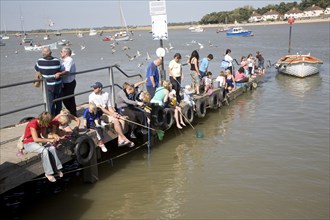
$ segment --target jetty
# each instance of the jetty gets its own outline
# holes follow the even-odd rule
[[[0,195],[20,185],[44,175],[40,154],[34,153],[30,153],[18,155],[17,143],[19,138],[24,132],[27,122],[16,125],[7,127],[0,129],[0,135],[1,139],[0,148]],[[81,124],[81,131],[76,139],[69,141],[65,141],[58,149],[58,155],[63,165],[64,164],[76,159],[83,168],[83,178],[85,182],[94,183],[98,180],[98,164],[102,154],[109,154],[111,149],[104,153],[97,146],[97,140],[96,133],[93,129],[85,133]],[[257,87],[262,75],[255,78],[250,78],[248,83],[237,84],[236,89],[224,95],[224,88],[214,88],[211,94],[206,94],[193,97],[196,104],[196,111],[188,104],[182,101],[180,104],[186,122],[193,123],[195,117],[200,118],[205,117],[207,111],[218,111],[222,106],[229,105],[230,102],[243,94]],[[151,123],[150,136],[146,135],[141,139],[146,143],[135,147],[151,146],[159,141],[157,134],[156,129],[160,129],[165,131],[171,129],[174,123],[173,112],[158,108],[158,111],[152,111],[151,121],[155,120],[157,123]],[[109,89],[112,103],[115,103],[115,87],[122,88],[114,82],[114,71],[118,72],[129,78],[137,77],[143,79],[140,74],[134,75],[128,75],[116,65],[94,69],[78,72],[76,74],[83,74],[98,71],[105,71],[109,76],[110,85],[104,86],[104,89]],[[44,102],[31,105],[20,109],[16,109],[6,112],[0,114],[1,117],[16,112],[20,112],[26,109],[44,106],[45,110],[49,112],[49,106],[45,94],[46,82],[41,79],[43,86],[43,90]],[[111,123],[104,130],[105,144],[114,140],[118,137]],[[0,86],[0,90],[26,84],[32,84],[35,80],[2,86]],[[83,120],[82,116],[83,110],[88,106],[88,102],[77,106],[78,117]],[[92,92],[88,90],[73,95],[76,96]],[[127,120],[125,121],[124,132],[128,132]],[[71,97],[71,95],[53,100],[56,101]]]

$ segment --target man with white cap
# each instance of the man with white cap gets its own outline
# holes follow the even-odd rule
[[[123,124],[121,123],[125,123],[121,120],[119,120],[120,116],[112,106],[112,105],[109,98],[109,93],[104,91],[102,91],[103,86],[101,82],[96,82],[90,87],[93,88],[93,92],[89,95],[89,103],[94,103],[97,107],[100,110],[105,114],[109,116],[109,118],[110,122],[114,123],[114,127],[116,132],[118,136],[118,145],[119,147],[124,146],[134,147],[135,144],[126,138],[123,131]]]

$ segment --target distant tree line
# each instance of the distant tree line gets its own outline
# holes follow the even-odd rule
[[[199,22],[201,24],[205,24],[234,23],[235,20],[240,23],[243,23],[248,21],[254,11],[259,14],[262,15],[267,12],[271,10],[275,10],[281,14],[285,14],[286,12],[290,10],[294,7],[303,11],[309,7],[314,5],[320,7],[324,9],[330,5],[330,0],[303,0],[298,4],[297,2],[287,3],[282,2],[279,4],[273,5],[271,4],[264,7],[256,9],[251,6],[246,6],[229,11],[219,12],[213,12],[204,16]]]

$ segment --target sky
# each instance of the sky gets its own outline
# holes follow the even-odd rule
[[[55,23],[51,28],[55,30],[69,28],[93,28],[117,26],[121,26],[119,4],[119,0],[95,1],[88,0],[82,1],[77,0],[69,1],[59,0],[55,1],[45,0],[27,1],[5,0],[0,0],[1,12],[1,31],[22,31],[22,25],[25,31],[48,28],[49,20]],[[295,2],[288,0],[277,1],[271,0],[256,0],[258,1],[244,0],[237,1],[231,0],[206,0],[202,1],[194,0],[166,0],[166,11],[168,23],[186,22],[199,21],[205,15],[213,12],[230,11],[236,8],[249,5],[255,8],[259,8],[271,4],[278,4],[282,2]],[[121,0],[121,5],[126,23],[131,26],[140,26],[151,25],[151,19],[149,5],[150,1],[140,0]],[[296,0],[299,4],[300,0]]]

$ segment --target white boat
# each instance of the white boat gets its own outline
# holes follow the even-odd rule
[[[303,78],[304,77],[312,75],[319,73],[319,68],[322,63],[323,65],[323,61],[319,59],[309,55],[302,55],[299,54],[295,55],[287,55],[279,59],[275,65],[275,67],[278,71],[280,73],[286,74],[294,76]]]
[[[122,9],[120,2],[119,3],[120,13],[120,17],[121,21],[122,29],[125,29],[121,31],[116,33],[112,38],[113,40],[118,41],[126,41],[131,40],[130,36],[129,35],[127,26],[126,22]]]
[[[32,44],[33,43],[33,39],[31,38],[27,38],[25,35],[22,39],[22,43],[25,44]]]
[[[93,36],[97,35],[97,31],[94,29],[90,29],[89,34],[89,36]]]
[[[192,32],[198,33],[203,32],[204,32],[204,29],[202,27],[198,26],[196,27],[191,27],[188,29]]]
[[[54,43],[46,45],[42,45],[38,46],[39,45],[29,46],[24,46],[24,49],[27,51],[39,51],[46,47],[48,47],[52,50],[58,49],[57,44],[57,42]]]
[[[243,29],[243,28],[238,26],[236,27],[235,27],[229,30],[227,30],[226,35],[229,36],[242,36],[244,37],[253,36],[253,35],[252,31]]]
[[[50,36],[47,34],[45,35],[44,35],[43,39],[46,40],[50,40]]]
[[[58,45],[61,46],[66,46],[70,45],[70,41],[65,39],[61,39],[63,40],[57,42]]]
[[[77,35],[78,38],[82,38],[83,36],[83,34],[80,30]]]
[[[56,31],[55,36],[61,36],[61,32],[60,31]]]
[[[6,45],[5,42],[4,42],[0,40],[0,46],[5,46]]]
[[[0,37],[2,38],[0,39],[4,40],[8,40],[10,37],[8,35],[4,35]]]

